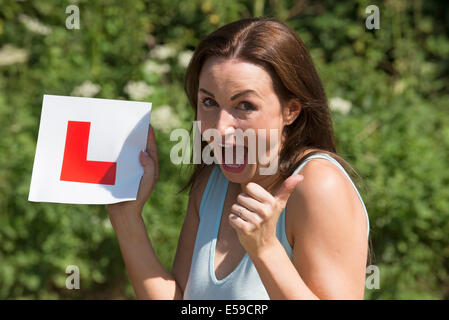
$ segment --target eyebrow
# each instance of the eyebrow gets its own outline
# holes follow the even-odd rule
[[[241,96],[248,94],[254,94],[258,96],[259,96],[256,91],[249,89],[242,91],[234,95],[229,99],[234,100]],[[212,97],[213,98],[215,98],[215,96],[210,92],[202,88],[201,88],[198,90]]]
[[[200,88],[199,91],[200,91],[214,98],[216,97],[213,95],[213,94],[206,90],[202,88]]]

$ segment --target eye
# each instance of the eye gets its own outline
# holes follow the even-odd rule
[[[257,109],[252,103],[245,101],[244,101],[240,103],[239,102],[238,109],[245,111],[252,111]]]
[[[206,107],[211,107],[218,106],[218,105],[215,100],[211,99],[213,98],[206,97],[201,100],[202,105]]]

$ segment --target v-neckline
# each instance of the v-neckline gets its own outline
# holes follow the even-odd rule
[[[216,278],[215,267],[215,258],[216,244],[218,239],[218,235],[221,224],[221,220],[222,218],[224,205],[227,195],[229,191],[229,181],[225,176],[226,183],[225,188],[226,190],[220,200],[219,213],[216,218],[215,229],[213,234],[213,238],[210,249],[209,263],[210,265],[210,276],[212,280],[215,284],[221,284],[225,282],[232,277],[235,272],[241,267],[248,256],[247,251],[241,259],[239,263],[230,273],[220,280]],[[220,170],[219,174],[222,174],[221,170],[218,166],[218,170]]]

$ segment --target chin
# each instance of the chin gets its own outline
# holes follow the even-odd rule
[[[257,167],[257,165],[253,164],[245,164],[244,168],[240,168],[233,169],[235,168],[230,168],[223,164],[220,164],[220,168],[225,177],[230,181],[234,183],[244,183],[250,181],[251,179],[255,174]]]

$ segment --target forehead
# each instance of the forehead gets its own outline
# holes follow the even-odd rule
[[[260,66],[243,60],[218,57],[212,57],[207,59],[202,68],[199,80],[200,88],[205,88],[224,90],[226,91],[240,89],[252,89],[264,94],[273,93],[273,87],[272,80],[268,72]]]

